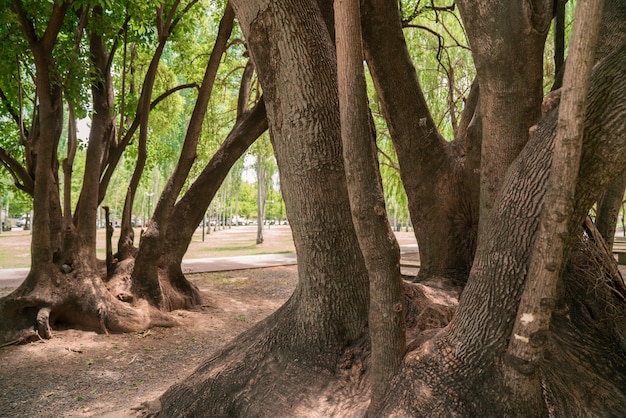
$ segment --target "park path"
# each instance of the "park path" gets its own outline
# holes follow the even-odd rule
[[[245,255],[225,257],[195,258],[183,260],[182,267],[184,273],[199,273],[273,267],[291,265],[297,265],[297,258],[295,252],[252,255]],[[14,268],[10,269],[0,269],[0,288],[11,288],[19,286],[22,283],[29,271],[29,268]],[[410,275],[415,273],[420,264],[416,260],[417,244],[409,244],[401,244],[401,254],[404,256],[401,265],[404,274]]]

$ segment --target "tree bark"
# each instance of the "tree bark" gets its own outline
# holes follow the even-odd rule
[[[179,19],[198,0],[193,0],[179,13],[180,0],[175,0],[169,10],[165,10],[165,4],[160,4],[156,10],[157,30],[157,37],[158,43],[143,80],[137,111],[139,122],[138,153],[135,168],[128,187],[124,205],[120,235],[118,242],[118,260],[124,260],[137,254],[134,245],[134,232],[132,226],[132,209],[137,188],[145,167],[147,156],[147,142],[149,117],[153,90],[159,63],[169,37]],[[158,290],[155,295],[151,290],[141,286],[136,286],[134,290],[140,294],[147,297],[152,303],[159,304]],[[178,13],[178,18],[173,17]],[[132,283],[136,285],[136,280]]]
[[[142,236],[140,247],[136,257],[132,275],[133,292],[144,297],[156,307],[171,310],[172,306],[165,304],[161,286],[159,286],[158,267],[154,261],[160,257],[167,234],[168,219],[171,215],[176,201],[187,177],[196,158],[196,151],[208,103],[211,96],[216,75],[222,56],[226,50],[228,40],[232,31],[234,17],[234,13],[231,7],[227,5],[221,21],[215,44],[208,62],[203,79],[189,124],[178,162],[161,195],[145,232]],[[194,224],[197,227],[199,220]]]
[[[598,203],[595,225],[608,246],[609,250],[612,250],[615,238],[618,216],[624,200],[624,193],[626,189],[626,169],[612,181],[611,184]]]
[[[488,225],[482,230],[474,264],[455,316],[449,326],[432,340],[407,356],[403,367],[396,379],[383,413],[418,416],[442,416],[446,415],[476,416],[487,410],[495,416],[541,414],[536,410],[531,411],[510,409],[523,403],[505,390],[507,379],[503,372],[507,346],[526,280],[532,244],[539,226],[539,214],[545,198],[546,181],[551,162],[552,143],[556,133],[556,110],[543,120],[529,143],[512,167]],[[625,108],[619,105],[626,96],[626,86],[622,81],[626,75],[626,44],[594,70],[589,91],[580,171],[569,229],[571,239],[578,239],[576,250],[569,259],[564,275],[565,285],[559,291],[546,356],[549,360],[542,364],[538,372],[542,378],[544,400],[548,409],[555,408],[558,416],[609,416],[626,414],[624,363],[625,342],[623,324],[615,319],[624,313],[623,282],[613,279],[606,267],[610,261],[584,238],[580,227],[589,209],[615,175],[621,171],[626,161]],[[602,313],[609,302],[611,309]],[[599,285],[598,293],[590,290]]]
[[[529,128],[537,123],[541,116],[543,60],[543,48],[552,17],[552,1],[544,0],[529,1],[516,0],[503,7],[500,1],[488,0],[479,3],[463,0],[457,3],[471,47],[481,92],[480,99],[482,129],[480,220],[487,217],[495,202],[508,167],[517,156],[529,138]]]
[[[358,350],[367,319],[368,284],[365,266],[352,225],[340,147],[335,58],[331,40],[316,4],[304,1],[276,2],[237,1],[232,3],[245,35],[264,93],[270,125],[270,135],[277,159],[286,209],[298,255],[298,285],[290,300],[273,315],[241,336],[187,379],[165,393],[161,399],[160,416],[181,416],[199,414],[215,416],[272,415],[281,410],[291,416],[303,416],[314,410],[322,392],[342,396],[336,384],[352,375],[360,381],[358,361],[346,353],[346,349]],[[363,387],[350,400],[364,411],[368,402]],[[335,384],[329,385],[328,376],[335,376]]]
[[[411,219],[420,251],[420,266],[418,282],[435,277],[443,277],[465,282],[473,259],[478,216],[468,193],[469,186],[463,177],[463,148],[448,144],[439,133],[430,113],[404,40],[397,3],[380,0],[369,0],[364,3],[362,14],[363,39],[366,58],[397,155],[403,184],[407,194]]]
[[[526,408],[536,411],[545,407],[540,380],[536,372],[543,360],[550,332],[550,320],[556,304],[560,276],[574,235],[568,229],[571,218],[581,156],[583,129],[589,80],[592,69],[602,9],[603,0],[578,0],[576,7],[576,20],[569,48],[568,64],[565,70],[552,161],[546,188],[546,195],[538,222],[539,226],[530,255],[528,277],[525,284],[507,351],[507,360],[511,370],[509,384],[514,398]]]
[[[106,153],[115,138],[115,102],[113,84],[110,65],[110,56],[106,49],[103,38],[93,31],[89,36],[90,55],[98,76],[92,85],[92,99],[94,112],[89,137],[81,193],[76,208],[76,212],[74,217],[76,230],[71,239],[74,243],[74,254],[64,254],[70,265],[80,262],[92,269],[96,267],[96,224],[99,201],[98,196],[98,187]],[[92,16],[94,20],[101,19],[103,12],[102,7],[95,7]]]
[[[172,309],[187,308],[201,304],[202,300],[197,290],[186,279],[182,271],[181,263],[194,232],[233,164],[239,159],[248,148],[267,128],[267,123],[264,104],[262,99],[254,108],[242,115],[220,148],[187,191],[176,204],[168,221],[167,234],[165,238],[164,247],[158,263],[160,280],[165,289],[175,289],[179,292],[166,292],[167,305]]]
[[[348,192],[354,227],[369,275],[370,290],[369,329],[371,344],[371,398],[368,413],[376,417],[383,402],[389,384],[398,369],[406,349],[402,280],[400,274],[400,249],[388,221],[378,164],[375,137],[370,125],[366,82],[363,67],[363,53],[361,45],[360,9],[358,0],[337,0],[334,5],[341,136]]]

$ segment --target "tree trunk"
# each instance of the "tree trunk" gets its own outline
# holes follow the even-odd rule
[[[262,100],[251,110],[242,116],[222,145],[188,190],[176,204],[168,220],[167,233],[165,238],[163,250],[158,262],[154,263],[159,269],[159,279],[166,301],[165,305],[170,309],[179,309],[188,308],[202,304],[202,299],[198,291],[191,283],[187,281],[182,271],[181,264],[193,234],[227,174],[232,166],[243,154],[248,148],[267,128],[264,104]]]
[[[149,115],[151,108],[152,95],[159,63],[167,41],[179,18],[173,19],[181,2],[176,1],[169,10],[163,10],[164,6],[162,3],[157,9],[157,20],[159,24],[157,28],[158,36],[158,43],[145,75],[143,81],[137,112],[139,123],[138,154],[134,171],[128,187],[124,205],[120,235],[118,242],[118,260],[123,260],[136,255],[137,251],[134,245],[134,232],[132,226],[132,212],[137,188],[145,167],[147,156],[147,144]],[[155,295],[152,290],[137,285],[136,281],[133,281],[134,291],[147,297],[150,302],[159,305],[158,289]]]
[[[221,58],[225,51],[233,27],[234,13],[228,4],[221,21],[215,44],[207,65],[204,76],[189,124],[178,162],[161,195],[152,216],[148,227],[142,237],[131,277],[133,293],[143,296],[153,305],[160,308],[170,310],[178,308],[169,304],[163,298],[173,299],[163,294],[163,289],[159,284],[158,265],[153,261],[160,257],[163,250],[164,242],[167,233],[168,219],[172,214],[175,203],[196,158],[196,151],[208,103],[211,96],[215,79]],[[195,299],[193,294],[184,294],[179,297]],[[192,289],[191,284],[177,289],[182,292],[184,288]],[[194,223],[196,229],[201,218]]]
[[[87,150],[81,193],[77,204],[74,218],[76,230],[73,235],[74,247],[74,254],[63,254],[67,259],[71,261],[70,266],[79,261],[90,269],[96,269],[96,224],[99,201],[98,196],[98,187],[106,153],[115,136],[115,99],[109,57],[102,36],[91,32],[89,41],[91,58],[98,75],[92,86],[93,115]],[[103,11],[101,7],[96,7],[92,15],[101,17]]]
[[[530,127],[538,122],[541,115],[543,59],[543,48],[552,17],[552,1],[540,0],[532,2],[532,7],[526,1],[516,0],[503,7],[501,2],[492,0],[477,2],[461,0],[458,5],[471,47],[480,87],[480,112],[482,120],[482,140],[480,190],[480,220],[487,216],[494,204],[509,165],[517,156],[528,140]]]
[[[0,300],[0,343],[25,341],[52,337],[52,327],[58,321],[102,331],[137,331],[155,325],[174,325],[174,321],[149,308],[145,301],[110,293],[101,278],[105,273],[99,269],[95,256],[95,231],[97,188],[104,150],[109,139],[112,101],[112,85],[107,78],[106,57],[101,38],[94,36],[90,38],[92,57],[102,76],[92,90],[95,114],[87,152],[84,191],[76,216],[75,242],[63,251],[61,239],[63,228],[58,179],[57,145],[61,134],[63,119],[62,87],[51,81],[55,71],[52,48],[68,4],[55,5],[49,26],[43,38],[39,39],[28,29],[33,27],[23,10],[18,11],[25,23],[27,36],[32,38],[32,51],[37,68],[37,95],[40,103],[37,139],[32,141],[36,152],[33,161],[35,167],[34,210],[31,257],[31,269],[25,281],[11,294]]]
[[[367,318],[367,274],[352,225],[340,147],[335,58],[331,39],[315,4],[304,1],[268,3],[244,1],[232,3],[242,26],[265,95],[272,142],[277,158],[286,209],[298,255],[298,286],[289,301],[273,315],[241,336],[187,379],[166,392],[161,399],[160,416],[208,415],[212,416],[273,415],[279,410],[290,416],[303,416],[315,409],[322,393],[344,397],[339,390],[344,380],[353,377],[360,381],[360,357],[356,357]],[[367,404],[364,387],[351,400],[364,411]],[[344,351],[352,345],[353,358]],[[328,382],[329,376],[335,376],[334,385]]]
[[[618,216],[624,200],[624,192],[626,189],[626,169],[612,181],[609,187],[602,197],[598,202],[596,218],[596,227],[606,242],[610,250],[612,250],[615,238]]]
[[[411,219],[419,247],[420,259],[419,281],[435,277],[444,277],[464,282],[468,275],[474,253],[478,214],[468,192],[469,186],[463,175],[463,148],[446,143],[439,133],[430,113],[419,83],[404,40],[397,4],[382,0],[369,0],[364,3],[362,20],[365,55],[398,158],[401,177],[407,194]]]
[[[568,64],[565,70],[552,161],[547,182],[544,202],[538,222],[539,226],[529,259],[529,270],[507,350],[507,362],[510,368],[505,374],[516,406],[510,409],[548,412],[542,394],[541,380],[536,372],[544,358],[551,329],[550,322],[558,295],[557,289],[561,285],[560,276],[571,245],[570,237],[579,232],[577,224],[573,235],[568,229],[571,219],[581,156],[583,129],[587,94],[599,27],[603,0],[578,0],[576,7],[576,20],[569,48]]]
[[[377,416],[390,382],[397,371],[405,352],[405,328],[402,279],[400,273],[400,254],[399,247],[388,221],[378,163],[374,129],[370,124],[366,82],[363,67],[363,52],[361,46],[360,12],[358,0],[337,0],[334,7],[341,134],[348,192],[353,221],[359,244],[369,275],[370,290],[369,325],[371,345],[371,398],[368,414]]]
[[[260,244],[264,242],[263,235],[263,229],[265,217],[265,211],[267,191],[267,172],[264,161],[266,159],[259,153],[256,160],[257,168],[257,217],[258,221],[257,226],[257,233],[256,244]]]
[[[408,355],[403,368],[397,377],[383,413],[416,416],[478,416],[486,411],[495,416],[540,415],[542,411],[513,409],[524,404],[505,388],[508,380],[503,370],[510,360],[505,353],[527,276],[530,251],[539,226],[539,214],[545,198],[546,182],[556,128],[556,110],[543,120],[529,143],[511,168],[489,223],[482,229],[474,265],[454,318],[448,327],[429,342]],[[625,108],[618,104],[624,102],[626,91],[626,45],[597,67],[592,78],[585,121],[583,149],[569,238],[578,241],[563,274],[564,286],[558,289],[545,358],[538,371],[542,382],[544,407],[560,416],[620,416],[626,414],[626,381],[624,356],[626,345],[623,321],[616,320],[625,314],[624,282],[610,274],[611,259],[583,234],[580,227],[589,209],[613,176],[622,170],[626,161]]]

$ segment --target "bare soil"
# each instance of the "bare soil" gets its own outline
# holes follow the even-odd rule
[[[55,331],[53,339],[24,345],[0,348],[0,417],[131,417],[137,414],[132,408],[156,398],[175,382],[185,377],[220,348],[223,344],[275,311],[292,293],[297,281],[297,266],[282,267],[189,275],[189,279],[195,283],[206,297],[206,307],[197,311],[176,311],[172,314],[180,321],[181,326],[170,328],[155,328],[138,333],[102,335],[95,332],[71,329]]]
[[[155,328],[138,333],[104,335],[91,331],[61,328],[57,323],[53,339],[23,345],[0,348],[0,417],[132,417],[138,415],[132,408],[157,398],[170,386],[188,375],[227,342],[273,312],[288,299],[297,283],[297,266],[282,267],[187,275],[198,286],[206,300],[205,308],[195,311],[176,311],[172,313],[181,324],[173,328]],[[256,246],[256,227],[251,226],[213,231],[202,240],[201,228],[194,237],[185,258],[214,257],[293,251],[294,247],[289,226],[274,226],[264,231],[265,243]],[[28,266],[30,262],[30,236],[27,230],[0,234],[0,268]],[[412,232],[404,231],[395,234],[402,245],[416,242]],[[403,273],[415,276],[417,269],[409,265],[403,268]],[[0,288],[0,297],[10,293],[14,288]],[[407,254],[402,259],[417,261],[417,254]],[[104,246],[103,236],[99,243]]]

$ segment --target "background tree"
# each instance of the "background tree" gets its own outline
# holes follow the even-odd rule
[[[66,14],[69,4],[50,4],[48,26],[41,29],[37,26],[47,22],[29,13],[36,12],[47,18],[46,9],[26,8],[16,1],[7,17],[11,23],[20,22],[29,45],[38,71],[33,83],[37,89],[34,98],[34,129],[16,137],[26,138],[25,166],[34,168],[34,178],[14,156],[4,152],[6,164],[22,187],[33,194],[35,214],[31,273],[21,287],[1,301],[0,340],[5,341],[51,336],[51,324],[58,320],[106,331],[125,331],[143,329],[155,324],[172,325],[174,321],[157,310],[174,306],[190,306],[199,302],[197,292],[180,274],[175,284],[164,289],[170,303],[157,303],[135,283],[129,288],[112,283],[96,257],[95,233],[98,204],[102,202],[113,175],[137,129],[141,132],[137,157],[141,167],[142,149],[147,143],[147,113],[159,104],[167,103],[166,98],[192,83],[172,87],[167,85],[167,71],[157,69],[171,25],[183,16],[174,14],[177,4],[160,6],[172,12],[160,22],[163,10],[156,12],[156,23],[166,25],[155,31],[159,36],[156,58],[152,55],[144,81],[146,86],[139,107],[132,105],[132,87],[129,101],[121,106],[136,118],[123,121],[124,134],[115,135],[115,102],[112,75],[116,49],[122,39],[127,42],[138,39],[130,39],[128,26],[145,29],[143,15],[129,14],[130,10],[150,14],[152,8],[119,7],[127,12],[123,20],[104,20],[109,16],[121,16],[115,13],[109,14],[98,6],[78,16],[90,16],[88,22],[79,25],[89,36],[81,41],[74,20]],[[67,162],[84,161],[82,188],[73,216],[63,229],[60,195],[57,178],[58,161],[57,156],[63,118],[63,93],[69,99],[78,100],[69,93],[74,86],[49,81],[51,75],[61,79],[64,71],[78,71],[75,67],[58,65],[66,61],[54,61],[54,54],[61,56],[68,50],[76,54],[84,52],[83,44],[91,47],[87,53],[91,60],[75,60],[96,72],[94,78],[77,78],[91,88],[94,112],[89,139],[86,144],[85,158],[68,159]],[[24,132],[21,115],[22,107],[14,106],[8,95],[3,108],[13,115],[19,132]],[[181,165],[189,165],[195,154],[194,146],[187,145]],[[204,119],[200,115],[190,127],[189,135],[193,137]],[[75,140],[72,124],[67,148],[72,156]],[[186,177],[185,169],[173,181],[179,190]],[[165,92],[152,99],[152,85],[165,88]],[[119,275],[127,273],[128,263],[118,263]],[[62,43],[67,37],[63,31],[72,32],[71,42]],[[164,200],[175,199],[176,193],[164,194]],[[139,283],[149,275],[131,277]],[[183,12],[196,3],[191,2],[182,7]],[[45,107],[41,102],[41,94],[47,95]],[[140,64],[141,54],[137,54],[134,64]],[[157,206],[157,215],[167,218]],[[122,50],[133,49],[124,44]],[[150,287],[152,294],[159,291]],[[68,81],[76,78],[65,76]]]

